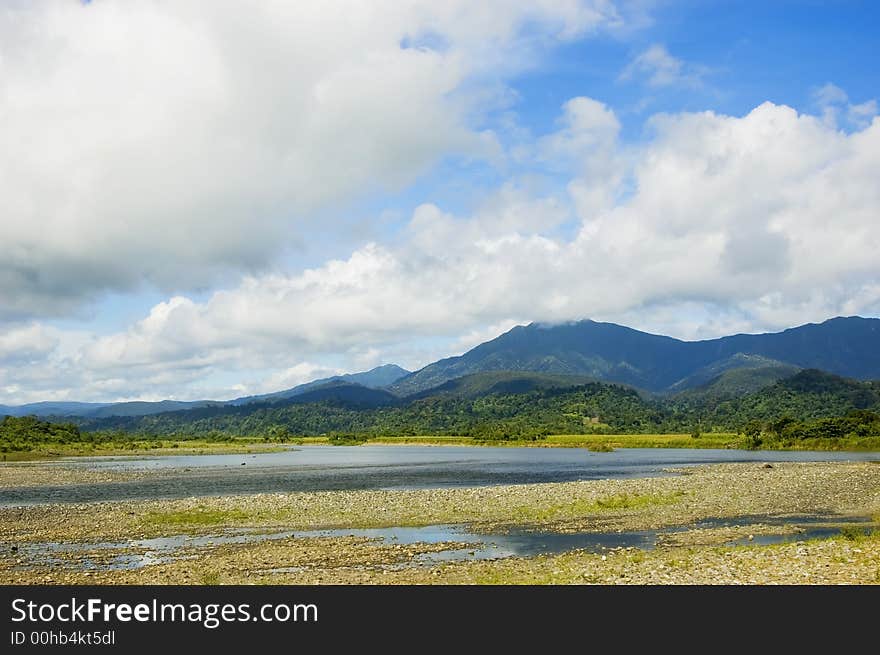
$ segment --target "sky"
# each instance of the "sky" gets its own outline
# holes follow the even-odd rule
[[[412,370],[475,346],[518,324],[595,319],[686,339],[779,330],[840,315],[880,316],[880,68],[877,64],[880,5],[874,1],[570,0],[445,0],[204,2],[195,0],[0,0],[0,403],[228,398],[283,389],[312,379],[393,362]]]

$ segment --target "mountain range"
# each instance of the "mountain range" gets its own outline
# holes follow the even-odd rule
[[[115,416],[145,416],[205,408],[242,408],[332,401],[364,406],[380,406],[432,397],[523,393],[600,382],[622,384],[647,398],[652,396],[717,402],[750,394],[809,368],[856,380],[880,380],[880,318],[838,317],[819,324],[809,324],[776,333],[741,334],[703,341],[687,341],[643,332],[619,325],[588,320],[555,325],[536,323],[517,327],[458,356],[440,360],[411,373],[391,363],[365,372],[325,378],[273,393],[225,401],[96,403],[51,402],[0,408],[0,414],[79,417],[98,419]]]
[[[161,413],[208,407],[225,406],[238,406],[256,403],[286,400],[314,391],[324,386],[352,385],[369,389],[378,389],[388,386],[402,377],[408,375],[409,371],[393,364],[380,366],[365,372],[339,375],[315,380],[284,390],[267,394],[247,396],[227,401],[178,401],[166,400],[154,402],[138,401],[114,403],[54,402],[40,402],[16,406],[0,405],[0,415],[23,416],[32,415],[41,417],[60,416],[91,418],[104,418],[114,416],[146,416]],[[306,395],[307,400],[313,396]],[[315,397],[322,397],[321,393]]]
[[[728,369],[778,367],[813,368],[856,379],[880,379],[880,319],[849,317],[831,319],[820,324],[809,324],[776,333],[751,335],[743,334],[702,341],[687,341],[646,333],[619,325],[588,320],[558,325],[536,323],[516,327],[496,338],[480,345],[460,356],[439,360],[395,382],[389,389],[402,397],[425,390],[467,374],[495,370],[513,370],[587,376],[602,381],[623,383],[653,392],[673,392],[699,386]]]

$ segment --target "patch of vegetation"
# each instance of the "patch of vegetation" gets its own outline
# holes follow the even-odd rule
[[[607,512],[643,509],[654,506],[674,504],[684,496],[684,492],[677,491],[663,494],[618,494],[593,500],[580,499],[572,502],[545,507],[523,506],[514,510],[516,516],[519,520],[541,522],[569,519]]]
[[[859,542],[876,535],[876,530],[867,527],[854,525],[848,525],[842,527],[840,531],[841,536],[846,540],[849,541]]]
[[[199,584],[204,585],[216,585],[220,584],[220,576],[219,572],[213,571],[205,571],[200,574],[199,579]]]
[[[275,519],[280,518],[280,513],[268,511],[248,512],[238,509],[213,509],[202,505],[192,509],[167,512],[150,512],[144,518],[144,522],[149,525],[162,527],[171,526],[214,526]]]
[[[854,449],[860,447],[871,449],[880,446],[880,414],[867,410],[855,410],[843,417],[827,417],[811,420],[799,421],[787,415],[774,420],[765,421],[751,420],[742,429],[742,446],[749,449],[766,448],[793,448]]]
[[[52,444],[60,445],[85,441],[93,443],[94,437],[81,433],[78,427],[71,423],[55,423],[38,419],[32,416],[19,417],[5,416],[0,421],[0,452],[4,453],[28,451],[39,445]]]
[[[356,434],[337,434],[335,433],[328,436],[328,441],[331,445],[342,446],[362,445],[371,439],[368,436]]]

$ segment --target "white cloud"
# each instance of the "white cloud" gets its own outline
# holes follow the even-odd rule
[[[670,54],[665,45],[661,44],[654,44],[634,58],[621,73],[619,79],[626,80],[641,78],[645,80],[649,86],[657,88],[678,86],[683,87],[697,87],[701,85],[703,76],[708,72],[704,67],[691,64]]]
[[[854,105],[850,104],[847,108],[847,119],[851,124],[860,129],[866,128],[878,113],[878,105],[877,100],[873,99],[862,103]]]
[[[29,325],[16,327],[0,334],[0,364],[16,364],[25,365],[30,362],[42,359],[56,349],[60,344],[59,339],[53,334],[51,330],[42,325],[34,323]]]
[[[307,362],[302,362],[291,367],[273,373],[259,382],[258,386],[252,388],[252,393],[270,393],[280,390],[291,388],[307,382],[342,374],[348,372],[341,369],[330,368],[320,365]]]
[[[343,258],[298,273],[254,275],[200,303],[180,296],[156,306],[146,318],[121,333],[93,339],[65,358],[71,369],[91,379],[79,389],[114,389],[118,379],[149,389],[201,389],[215,371],[299,370],[296,366],[325,366],[352,369],[355,361],[392,361],[403,352],[418,361],[418,351],[449,354],[522,319],[553,321],[593,317],[685,337],[709,337],[734,331],[778,329],[839,314],[880,315],[880,224],[876,219],[880,212],[880,119],[849,133],[785,106],[765,103],[740,118],[707,112],[657,115],[648,122],[653,135],[643,146],[626,150],[617,143],[618,119],[602,104],[584,97],[565,104],[559,131],[540,139],[534,150],[538,159],[554,152],[567,162],[572,178],[564,195],[530,196],[523,187],[509,184],[471,216],[456,216],[431,203],[420,206],[395,244],[372,243]],[[546,229],[574,216],[580,225],[572,236]],[[578,190],[594,186],[604,194],[601,202],[580,202]],[[602,176],[602,161],[614,174]]]
[[[38,3],[12,3],[0,11],[0,232],[5,249],[0,268],[0,319],[63,315],[105,290],[129,291],[147,282],[174,293],[214,283],[228,273],[265,271],[274,258],[309,235],[308,219],[316,210],[344,206],[362,192],[401,188],[446,155],[487,156],[496,148],[493,136],[473,121],[485,99],[478,92],[533,61],[545,45],[620,24],[621,18],[608,0],[543,0],[537,3],[410,0],[266,2],[246,6],[231,0],[192,0],[77,3],[70,0],[49,0]]]
[[[848,95],[843,89],[831,83],[826,84],[814,90],[814,97],[820,107],[824,107],[846,103],[848,100]]]
[[[793,306],[823,289],[827,295],[816,309],[831,315],[858,290],[876,283],[880,226],[872,219],[880,207],[880,191],[871,182],[878,170],[880,123],[848,136],[827,128],[820,120],[768,102],[741,118],[706,113],[660,116],[652,121],[657,137],[637,156],[632,170],[637,191],[602,214],[585,216],[577,237],[567,240],[542,236],[536,230],[510,229],[505,210],[496,210],[501,232],[486,214],[472,220],[447,214],[429,204],[415,211],[407,242],[395,249],[373,243],[349,257],[297,275],[250,278],[237,289],[221,292],[202,305],[186,303],[158,313],[162,347],[193,330],[199,333],[182,341],[228,345],[250,335],[318,352],[332,352],[358,344],[383,344],[413,335],[458,334],[479,325],[521,316],[555,320],[623,313],[648,302],[701,300],[751,309],[763,324],[776,325],[774,293]],[[113,349],[112,361],[124,361],[119,352]],[[584,148],[584,158],[594,156],[591,147]],[[180,354],[172,350],[167,355],[179,361]]]
[[[539,140],[539,160],[544,166],[578,172],[569,185],[568,190],[582,219],[587,219],[614,205],[625,173],[625,162],[619,147],[618,138],[621,126],[614,112],[602,103],[590,98],[578,97],[567,102],[563,107],[560,130]]]

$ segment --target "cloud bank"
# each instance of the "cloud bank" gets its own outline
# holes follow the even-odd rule
[[[181,295],[155,306],[149,315],[123,332],[90,339],[75,351],[76,364],[91,381],[142,379],[146,390],[161,388],[163,379],[200,381],[213,370],[288,369],[342,353],[349,359],[387,361],[406,352],[405,344],[421,338],[491,337],[481,330],[527,320],[611,319],[684,336],[714,336],[747,325],[773,329],[839,314],[878,314],[880,306],[876,253],[880,250],[880,188],[875,184],[880,167],[880,118],[854,133],[840,132],[821,117],[801,114],[788,107],[765,103],[740,118],[707,112],[658,115],[648,120],[653,137],[640,148],[618,143],[620,123],[613,111],[595,99],[579,97],[563,106],[559,130],[535,141],[535,166],[550,158],[569,167],[571,179],[563,193],[537,197],[512,180],[472,214],[458,217],[431,203],[417,207],[396,243],[370,243],[341,258],[299,273],[254,275],[200,303]],[[52,346],[34,326],[15,338],[31,343],[34,353]],[[554,228],[569,220],[577,226],[568,236],[559,236]],[[429,349],[402,364],[425,364]]]

